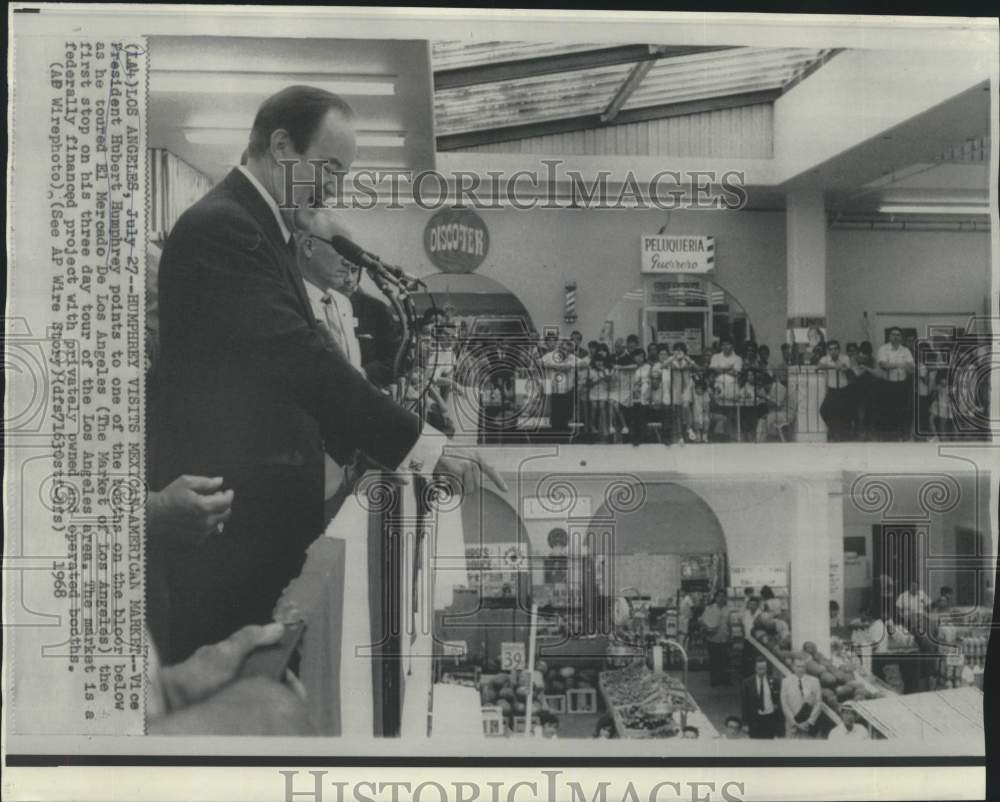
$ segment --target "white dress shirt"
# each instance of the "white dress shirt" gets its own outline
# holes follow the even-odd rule
[[[828,389],[840,389],[846,387],[848,383],[847,371],[851,369],[851,363],[849,358],[842,354],[835,361],[829,355],[823,356],[818,363],[818,368],[825,369],[826,377],[826,385]]]
[[[357,370],[362,371],[360,346],[356,333],[357,321],[349,298],[336,290],[324,290],[306,279],[305,284],[311,307],[318,320],[327,327],[349,361]]]
[[[819,716],[819,705],[821,701],[821,685],[817,678],[808,674],[800,678],[794,674],[785,677],[782,682],[781,689],[781,702],[785,718],[793,718],[797,715],[803,704],[808,704],[813,708],[807,723],[813,724]]]
[[[914,369],[914,359],[912,354],[906,346],[902,345],[895,347],[889,342],[879,347],[876,356],[876,364],[886,363],[890,366],[886,372],[889,382],[903,382]]]

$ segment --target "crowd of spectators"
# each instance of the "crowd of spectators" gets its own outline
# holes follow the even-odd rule
[[[896,441],[949,439],[955,436],[958,388],[967,377],[948,367],[933,369],[916,362],[914,342],[898,328],[889,329],[884,345],[827,340],[819,329],[812,329],[806,347],[783,343],[774,356],[769,345],[721,337],[705,353],[691,354],[685,341],[649,343],[644,349],[635,333],[623,338],[585,341],[580,330],[563,339],[551,331],[540,339],[474,335],[468,321],[454,319],[447,310],[435,310],[424,316],[421,366],[413,373],[410,393],[423,399],[438,427],[454,430],[455,395],[478,397],[480,440],[500,443],[516,429],[533,432],[536,439],[582,443],[684,443],[786,441],[794,439],[802,389],[789,383],[791,369],[810,367],[822,375],[805,386],[805,394],[814,394],[829,441]],[[441,397],[424,389],[429,382]]]

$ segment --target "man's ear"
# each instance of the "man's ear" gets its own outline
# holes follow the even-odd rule
[[[296,239],[299,253],[306,259],[311,259],[314,251],[314,243],[313,239],[310,235],[299,232],[295,232],[293,235]]]
[[[288,133],[285,129],[279,128],[273,131],[270,137],[269,144],[269,150],[271,154],[276,160],[293,158],[292,157],[295,150]]]

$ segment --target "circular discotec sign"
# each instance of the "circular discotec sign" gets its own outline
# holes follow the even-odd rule
[[[474,271],[484,262],[489,250],[489,233],[485,223],[475,211],[467,209],[441,209],[429,220],[424,233],[424,244],[425,250],[432,263],[440,270],[447,273],[469,273]]]

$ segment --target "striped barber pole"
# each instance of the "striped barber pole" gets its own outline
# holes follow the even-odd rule
[[[575,323],[577,319],[576,302],[577,286],[576,282],[567,282],[565,286],[564,311],[564,322],[570,324]]]

